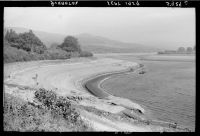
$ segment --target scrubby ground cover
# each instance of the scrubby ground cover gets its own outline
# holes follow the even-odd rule
[[[81,119],[80,115],[76,110],[71,104],[69,100],[68,100],[63,97],[58,97],[53,91],[49,91],[44,89],[40,89],[35,92],[35,99],[42,103],[38,105],[30,102],[25,101],[19,98],[7,93],[5,93],[4,100],[4,130],[7,131],[60,131],[58,132],[65,131],[92,131],[91,127]]]

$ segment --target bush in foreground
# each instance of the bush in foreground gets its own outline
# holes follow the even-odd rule
[[[60,117],[65,119],[66,121],[71,123],[72,125],[77,127],[83,131],[89,129],[87,125],[84,123],[80,117],[80,115],[71,104],[70,101],[63,97],[57,97],[55,93],[53,91],[49,91],[44,89],[40,89],[36,91],[35,94],[36,99],[37,99],[41,102],[50,110],[51,110],[51,115],[52,113],[53,117]]]
[[[35,105],[13,96],[9,94],[5,94],[4,101],[4,120],[3,124],[4,128],[4,131],[91,131],[92,129],[88,127],[88,125],[81,119],[79,114],[76,111],[71,105],[71,103],[64,98],[62,97],[57,97],[55,93],[51,91],[48,91],[44,89],[39,89],[41,90],[36,91],[35,96],[42,104],[43,105],[37,106]]]
[[[62,116],[64,119],[72,121],[74,123],[79,123],[77,122],[80,118],[80,117],[79,113],[76,112],[74,108],[72,108],[70,101],[69,101],[66,99],[62,97],[58,97],[58,99],[56,95],[53,91],[49,91],[44,89],[39,89],[39,90],[35,92],[35,97],[41,102],[49,109],[51,110],[54,115]]]

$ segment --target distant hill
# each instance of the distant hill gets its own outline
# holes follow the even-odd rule
[[[147,52],[158,51],[158,49],[153,47],[146,46],[141,44],[133,43],[127,43],[119,41],[109,39],[104,37],[91,35],[89,34],[83,33],[85,34],[81,34],[74,36],[77,37],[82,46],[83,47],[87,50],[89,51],[98,52],[98,53],[100,52],[104,53],[102,52]]]
[[[92,34],[83,33],[82,34],[76,35],[74,35],[78,40],[81,45],[82,49],[96,53],[100,53],[119,52],[147,52],[158,51],[158,49],[154,47],[151,47],[135,43],[127,43],[119,41],[109,39],[104,37],[91,35]],[[42,31],[32,30],[41,40],[47,47],[48,48],[52,46],[58,45],[58,44],[62,43],[64,39],[67,35],[52,33],[44,32]],[[26,28],[16,27],[8,27],[3,30],[11,29],[15,30],[17,33],[21,33],[29,31],[30,30]]]

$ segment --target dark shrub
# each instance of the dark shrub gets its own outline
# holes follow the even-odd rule
[[[57,46],[57,47],[62,49],[63,50],[67,51],[68,52],[81,52],[81,48],[79,44],[78,39],[72,36],[67,36],[64,40],[62,44]]]
[[[77,122],[79,119],[79,113],[76,112],[74,108],[72,108],[70,101],[65,98],[61,97],[56,98],[58,97],[56,95],[53,91],[49,91],[44,89],[40,89],[35,92],[35,97],[47,107],[49,108],[47,109],[51,109],[51,112],[54,117],[62,116],[64,119],[69,120],[73,123],[77,123]]]
[[[48,91],[44,89],[38,89],[40,90],[35,92],[35,97],[46,106],[48,107],[52,106],[55,102],[57,98],[56,94],[52,91]]]

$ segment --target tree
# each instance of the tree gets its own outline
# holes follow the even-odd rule
[[[40,54],[44,52],[44,50],[47,50],[46,46],[45,46],[39,38],[34,34],[32,30],[28,31],[30,32],[24,32],[26,33],[19,34],[19,37],[23,39],[25,43],[22,47],[24,50],[28,51],[32,51],[37,53]]]
[[[187,53],[192,53],[193,50],[192,47],[187,47]]]
[[[185,52],[185,48],[183,47],[179,47],[178,50],[179,53],[184,53]]]
[[[60,46],[59,44],[58,48],[62,48],[61,49],[66,51],[69,52],[76,52],[80,53],[81,52],[81,48],[78,42],[78,39],[72,36],[67,36],[64,40],[64,41]]]
[[[4,40],[7,40],[9,42],[17,42],[17,41],[19,38],[18,34],[13,30],[11,29],[9,30],[7,30],[7,31],[4,38],[6,39]]]
[[[18,34],[14,31],[11,29],[10,31],[8,30],[5,35],[4,39],[10,43],[10,46],[15,47],[15,48],[24,50],[28,52],[35,52],[39,54],[43,53],[47,48],[46,47],[38,37],[34,34],[32,30],[31,30],[28,32],[23,33],[19,34]]]

